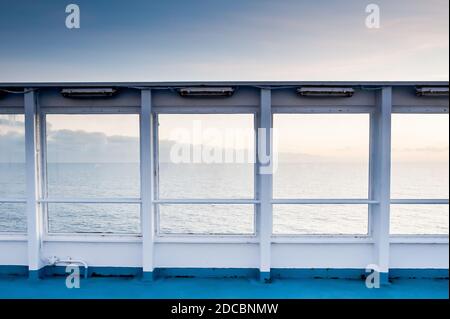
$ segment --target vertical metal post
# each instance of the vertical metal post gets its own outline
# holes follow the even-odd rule
[[[27,217],[28,249],[28,259],[29,275],[30,279],[39,279],[41,271],[44,265],[41,259],[41,250],[42,222],[41,213],[38,201],[40,194],[39,164],[40,154],[40,127],[36,92],[30,89],[26,89],[27,92],[24,96],[25,120],[25,138],[26,144],[25,148],[26,162],[26,177]]]
[[[272,128],[271,93],[271,89],[261,89],[261,93],[258,136],[258,166],[258,179],[260,207],[259,211],[258,226],[260,242],[260,280],[264,282],[270,281],[271,259],[272,216],[272,186],[273,180],[272,161],[273,157],[272,150]]]
[[[378,204],[372,205],[370,210],[372,235],[375,241],[375,253],[377,266],[379,267],[381,282],[387,284],[389,277],[389,253],[390,243],[389,239],[390,231],[390,193],[391,171],[391,125],[392,103],[392,87],[383,87],[377,94],[376,110],[371,116],[371,136],[370,195],[370,199],[378,201]]]
[[[153,147],[153,125],[151,93],[151,89],[141,90],[140,132],[140,139],[141,195],[141,219],[142,241],[142,246],[143,280],[153,281],[154,259],[154,207],[153,205],[154,193],[153,189],[154,185],[154,170]]]
[[[48,179],[47,156],[47,132],[46,115],[39,111],[39,123],[40,143],[39,147],[40,151],[40,163],[39,168],[40,172],[39,176],[41,188],[40,191],[40,199],[48,199]],[[48,203],[40,203],[40,209],[42,221],[42,234],[46,234],[49,230],[48,219]]]

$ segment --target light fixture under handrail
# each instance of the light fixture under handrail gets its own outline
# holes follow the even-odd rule
[[[105,97],[109,97],[113,96],[118,93],[117,92],[118,90],[114,88],[65,88],[61,90],[61,93],[64,97],[69,98],[86,98]]]
[[[425,96],[431,96],[442,97],[449,96],[449,87],[416,87],[416,95],[420,97]]]
[[[182,88],[179,88],[178,91],[179,94],[184,97],[229,97],[233,95],[235,90],[234,88],[230,87],[186,87]]]
[[[302,87],[297,89],[297,93],[301,96],[310,97],[352,97],[354,94],[355,90],[352,88],[330,87]]]

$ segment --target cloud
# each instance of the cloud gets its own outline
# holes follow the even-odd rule
[[[11,127],[23,127],[24,123],[23,121],[20,121],[12,119],[0,118],[0,126]]]
[[[140,159],[139,137],[117,136],[119,135],[109,136],[103,133],[93,133],[80,130],[49,130],[47,144],[47,153],[48,162],[69,163],[138,163]],[[4,134],[0,134],[0,163],[23,163],[25,160],[25,145],[23,132],[9,131]],[[440,160],[444,155],[448,156],[449,146],[443,147],[427,146],[429,147],[411,148],[394,148],[394,151],[403,154],[410,160],[418,159],[432,161],[436,159]],[[308,154],[299,154],[280,152],[279,157],[279,162],[292,163],[315,161],[339,160],[339,158]],[[160,142],[159,148],[160,162],[165,163],[170,162],[170,153],[174,142],[164,140]],[[11,126],[21,125],[19,121],[15,121],[0,119],[3,126],[7,125]],[[342,148],[341,152],[350,152],[352,148]]]
[[[22,134],[24,133],[24,122],[16,119],[14,116],[8,116],[10,117],[2,116],[0,114],[0,136],[11,133],[15,133]]]
[[[140,161],[139,142],[139,137],[117,136],[108,136],[102,133],[92,133],[79,130],[75,131],[71,130],[58,130],[54,131],[49,131],[47,143],[48,162],[67,163],[137,163]],[[23,133],[12,132],[0,135],[0,163],[23,163],[25,160],[25,146]],[[162,162],[168,162],[171,147],[174,142],[166,141],[160,141],[160,158]],[[2,120],[2,125],[6,122]]]
[[[408,148],[395,148],[392,150],[399,152],[411,153],[418,152],[437,153],[448,153],[449,151],[449,147],[434,147],[430,146],[430,147]]]
[[[83,131],[61,130],[49,132],[47,143],[48,162],[71,163],[135,163],[139,162],[139,139],[134,137],[114,136],[108,136],[102,133],[91,133]]]
[[[5,134],[0,134],[0,163],[25,163],[25,150],[24,135],[20,133],[14,132],[9,132]]]

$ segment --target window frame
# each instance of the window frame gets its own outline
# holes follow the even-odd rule
[[[258,225],[259,213],[258,187],[259,183],[258,164],[255,160],[253,176],[254,180],[254,185],[253,198],[249,199],[160,199],[159,194],[159,182],[160,178],[159,171],[159,115],[249,115],[253,116],[253,129],[255,133],[254,139],[255,141],[254,146],[255,158],[258,147],[257,134],[259,107],[208,107],[190,108],[173,106],[169,108],[164,107],[160,108],[155,108],[152,113],[153,121],[153,139],[154,147],[153,156],[155,172],[155,181],[153,197],[155,227],[154,232],[156,242],[213,242],[217,241],[224,242],[256,242],[259,235]],[[161,232],[160,225],[160,206],[165,204],[170,205],[247,205],[253,206],[253,233],[247,234],[224,234],[216,233],[192,234],[176,233],[170,234]]]
[[[372,182],[369,175],[369,195],[367,200],[363,199],[362,201],[357,200],[352,203],[348,200],[324,199],[317,200],[299,199],[288,199],[286,200],[272,199],[272,205],[292,204],[296,205],[309,204],[363,204],[368,204],[368,235],[308,235],[272,234],[272,243],[368,243],[372,244],[376,242],[374,236],[373,221],[374,207],[380,203],[378,201],[369,199],[371,195]],[[272,105],[272,123],[274,114],[368,114],[371,118],[375,116],[377,106],[349,106],[343,107],[335,106],[317,107],[312,105],[311,107],[299,106],[280,106]],[[416,235],[418,234],[402,235],[389,234],[389,239],[391,243],[449,243],[449,235],[432,234]],[[391,114],[449,114],[449,107],[441,106],[399,106],[393,105]],[[449,199],[421,200],[406,200],[390,198],[390,205],[397,204],[407,204],[407,202],[418,204],[449,204]],[[369,138],[369,146],[370,150],[369,161],[369,174],[371,173],[374,162],[374,156],[372,150],[373,141],[374,137],[370,133]],[[370,130],[372,133],[372,119],[370,122]]]
[[[39,134],[40,144],[42,151],[39,156],[40,172],[39,186],[41,191],[38,201],[37,200],[42,215],[43,223],[43,241],[110,241],[133,242],[142,238],[142,200],[140,196],[136,198],[106,198],[102,199],[88,198],[49,198],[47,191],[48,184],[47,173],[47,123],[46,119],[47,115],[136,115],[140,120],[140,108],[130,107],[72,107],[68,108],[56,107],[48,107],[39,109],[39,116],[41,124]],[[94,205],[111,204],[120,204],[139,205],[139,219],[140,223],[139,228],[139,233],[109,233],[93,232],[73,233],[69,232],[65,233],[54,233],[49,231],[49,225],[48,204],[90,204]],[[142,170],[141,165],[139,162],[139,174]],[[141,139],[139,135],[139,145],[141,145]],[[141,190],[140,181],[139,180],[139,186]]]
[[[28,231],[24,232],[0,232],[0,239],[13,240],[26,240]],[[24,108],[22,107],[0,107],[0,115],[25,115]],[[27,201],[26,194],[22,197],[10,197],[12,198],[7,197],[3,198],[2,196],[0,199],[0,204],[22,204],[26,205]],[[25,134],[24,136],[24,146],[26,143]],[[25,122],[24,124],[24,130],[25,128]]]
[[[367,198],[357,198],[353,199],[337,198],[300,198],[280,199],[272,198],[272,215],[273,217],[273,206],[276,205],[334,205],[338,204],[349,205],[363,205],[367,206],[367,234],[277,234],[272,231],[272,238],[274,243],[370,243],[374,243],[372,216],[372,206],[380,203],[378,201],[370,199],[371,195],[371,173],[373,160],[371,148],[371,141],[372,137],[370,133],[372,129],[371,126],[372,121],[370,120],[376,111],[375,106],[355,106],[341,107],[337,106],[317,107],[313,106],[309,107],[294,107],[272,106],[272,123],[274,123],[274,115],[291,114],[297,115],[308,114],[324,115],[333,114],[337,116],[344,114],[363,114],[369,116],[369,126],[367,129],[369,133],[368,154],[368,191]],[[272,186],[272,197],[275,189]]]
[[[391,242],[400,243],[406,242],[407,243],[447,243],[449,242],[449,235],[441,234],[394,234],[390,233]],[[445,115],[449,116],[449,111],[447,107],[440,107],[432,106],[434,107],[412,106],[396,106],[394,105],[392,109],[392,115],[407,114],[414,114],[419,115],[428,114]],[[449,198],[445,199],[437,198],[433,199],[417,198],[412,199],[396,198],[392,198],[391,194],[390,203],[390,208],[393,205],[449,205]],[[391,165],[392,163],[392,156],[391,158]]]
[[[377,201],[368,200],[369,212],[369,236],[362,236],[310,235],[306,236],[292,235],[272,235],[271,243],[367,243],[372,244],[376,242],[372,235],[372,207],[378,205]],[[258,119],[260,112],[260,105],[253,106],[214,106],[210,107],[200,106],[187,107],[183,106],[156,106],[152,108],[152,118],[159,114],[246,114],[250,113],[255,115],[255,130],[258,126]],[[323,114],[338,114],[347,113],[370,114],[371,118],[377,111],[377,105],[347,106],[281,106],[272,104],[271,110],[273,114],[302,114],[306,113]],[[69,114],[90,115],[113,114],[134,114],[140,116],[141,107],[120,107],[116,106],[104,107],[76,107],[48,106],[38,108],[39,119],[43,124],[42,118],[49,114],[58,114],[62,115]],[[255,228],[256,235],[252,236],[240,236],[232,235],[220,236],[214,235],[196,236],[155,236],[153,242],[160,243],[259,243],[259,237],[260,229]],[[85,233],[69,234],[48,234],[45,230],[41,238],[45,241],[56,241],[89,242],[93,241],[106,242],[142,242],[142,234],[137,235]],[[449,235],[392,235],[388,236],[391,243],[439,243],[449,244]],[[450,114],[447,106],[407,106],[393,104],[391,114],[413,113],[418,114]],[[27,234],[10,233],[0,233],[0,240],[27,240]],[[23,107],[2,107],[0,109],[0,114],[25,114]],[[255,217],[257,224],[260,217],[259,207],[261,202],[258,195],[254,204],[257,207]],[[449,204],[449,199],[438,199],[438,204]],[[390,198],[390,204],[398,204],[401,199]],[[38,205],[41,209],[45,201],[39,197]],[[371,167],[373,160],[372,152],[369,158],[369,167]],[[259,177],[255,168],[255,183],[258,183]],[[28,199],[18,199],[22,203],[26,204]],[[39,135],[42,141],[43,133],[41,128]],[[37,186],[42,188],[42,178]],[[135,203],[142,204],[142,197]],[[42,167],[42,155],[38,160]],[[370,146],[374,137],[370,135]],[[141,229],[142,227],[142,208],[141,211]],[[369,179],[369,189],[372,184]],[[254,192],[259,192],[256,186]],[[140,137],[140,143],[142,148],[142,141]],[[150,231],[155,232],[156,227]],[[142,162],[140,171],[142,174]],[[151,197],[151,193],[146,196]],[[45,222],[47,218],[43,216]]]

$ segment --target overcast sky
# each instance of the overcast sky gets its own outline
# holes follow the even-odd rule
[[[143,81],[208,80],[449,80],[449,0],[338,0],[303,1],[299,0],[163,0],[130,0],[126,1],[86,0],[63,1],[59,0],[0,0],[0,81]],[[81,29],[67,29],[65,7],[70,3],[77,3],[81,10]],[[367,14],[365,10],[368,3],[377,3],[381,10],[381,29],[368,29],[365,24]]]
[[[0,82],[31,81],[145,81],[281,80],[449,80],[449,0],[338,0],[303,1],[299,0],[159,0],[135,0],[121,1],[99,0],[73,0],[81,9],[81,29],[69,29],[65,25],[67,0],[0,0]],[[336,116],[278,116],[274,123],[283,129],[279,151],[305,154],[359,157],[367,156],[368,138],[368,116]],[[68,151],[69,141],[90,149],[93,157],[109,158],[97,152],[113,150],[94,146],[100,144],[117,149],[118,145],[135,148],[138,131],[137,117],[129,116],[110,117],[106,120],[73,116],[49,116],[49,140],[59,152],[67,152],[59,158],[77,159],[76,151]],[[431,159],[448,161],[448,115],[423,120],[411,117],[405,120],[394,120],[394,147],[402,152],[401,160]],[[8,117],[3,117],[0,127],[0,150],[16,145],[20,139],[20,127]],[[223,117],[196,116],[207,121],[209,127],[250,127],[248,119],[227,120]],[[161,125],[161,139],[170,140],[170,128],[192,128],[192,122],[185,119],[166,118],[167,129]],[[376,3],[380,8],[380,29],[366,28],[366,5]],[[7,155],[1,150],[0,160]],[[18,155],[11,151],[8,156]]]
[[[48,161],[53,162],[139,162],[139,130],[138,117],[134,115],[103,115],[99,116],[59,115],[47,115],[47,133]],[[274,121],[277,137],[277,148],[280,153],[280,161],[326,161],[367,162],[369,151],[369,116],[352,114],[344,115],[276,115]],[[201,144],[224,149],[253,149],[252,130],[253,121],[250,115],[189,115],[173,116],[165,115],[160,117],[161,161],[168,161],[173,143],[186,144]],[[393,115],[392,128],[393,161],[402,162],[436,162],[449,163],[449,115],[412,115]],[[0,162],[24,162],[23,116],[0,115]],[[227,135],[231,131],[231,143],[226,144]],[[200,127],[200,138],[195,137]],[[179,131],[187,133],[180,138]]]

